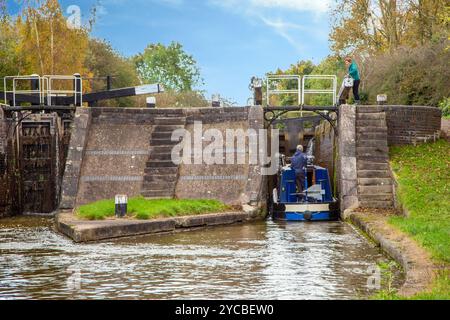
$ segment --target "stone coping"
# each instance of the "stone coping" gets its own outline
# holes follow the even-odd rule
[[[348,213],[348,218],[352,224],[361,230],[373,240],[387,254],[402,266],[406,274],[405,282],[399,291],[400,296],[410,297],[422,292],[430,290],[438,267],[432,261],[429,253],[412,239],[407,235],[389,224],[388,221],[389,216],[378,213],[374,211],[373,213],[361,213],[353,211]]]
[[[56,217],[55,222],[55,227],[57,231],[68,237],[77,243],[95,242],[120,238],[172,232],[180,230],[186,230],[239,223],[244,223],[249,221],[261,219],[258,209],[250,212],[231,212],[169,218],[146,220],[117,219],[97,220],[94,221],[78,219],[71,211],[60,212]]]

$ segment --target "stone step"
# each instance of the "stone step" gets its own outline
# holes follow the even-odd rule
[[[176,180],[174,181],[148,182],[144,182],[143,187],[142,189],[145,190],[159,190],[157,189],[171,190],[175,188],[177,182]]]
[[[357,166],[358,170],[364,171],[381,170],[388,172],[390,167],[388,163],[385,159],[381,162],[379,162],[371,160],[363,161],[365,160],[358,160],[357,162]]]
[[[360,141],[373,141],[371,140],[380,141],[387,141],[388,137],[387,130],[386,132],[380,133],[359,133],[357,136],[357,140]]]
[[[379,155],[375,156],[371,155],[357,155],[357,160],[360,161],[367,162],[371,162],[375,163],[384,164],[384,163],[388,164],[389,160],[389,156],[387,155]]]
[[[373,133],[382,134],[387,134],[387,128],[386,126],[382,127],[366,126],[357,126],[356,131],[357,135],[369,133],[370,134],[375,134]]]
[[[386,185],[384,186],[359,186],[358,189],[358,194],[361,195],[365,195],[384,194],[389,194],[393,192],[392,187],[391,185]]]
[[[162,174],[158,175],[148,175],[144,176],[144,183],[147,182],[176,182],[178,177],[178,174],[169,174],[165,175]]]
[[[173,133],[169,131],[167,132],[162,132],[154,131],[151,136],[151,139],[166,139],[171,140],[172,134]]]
[[[359,140],[358,138],[357,143],[357,147],[375,148],[379,148],[383,150],[389,150],[387,142],[387,140]]]
[[[143,197],[150,199],[168,199],[173,198],[175,191],[175,190],[170,189],[172,190],[143,190],[141,193]]]
[[[388,155],[389,153],[389,149],[387,146],[381,147],[360,146],[358,146],[356,147],[357,155],[366,156],[375,156],[377,157],[381,155]]]
[[[360,201],[372,202],[373,201],[393,201],[393,195],[391,194],[375,194],[373,195],[360,195],[359,197]]]
[[[156,118],[154,119],[154,123],[157,125],[184,125],[186,122],[186,118],[182,117],[177,118],[171,117],[169,118]]]
[[[383,120],[357,120],[356,122],[356,126],[359,127],[377,127],[386,128],[386,122],[383,118]]]
[[[172,132],[176,130],[183,129],[184,129],[184,125],[158,125],[154,126],[154,132]]]
[[[394,204],[393,201],[360,201],[359,205],[363,208],[386,209],[394,208]]]
[[[390,174],[388,170],[358,170],[358,178],[390,178]]]
[[[144,169],[145,175],[150,176],[173,175],[177,175],[178,173],[178,167],[150,167]]]
[[[178,165],[174,164],[172,160],[167,161],[161,160],[163,161],[148,161],[146,165],[147,168],[178,168]]]
[[[172,160],[172,154],[170,153],[151,153],[149,159],[151,161],[167,161]]]
[[[150,154],[154,153],[156,154],[171,153],[173,149],[173,146],[151,146],[150,149]]]
[[[359,178],[358,181],[358,185],[361,186],[388,186],[393,184],[391,179],[389,178],[380,178],[376,177],[378,178]]]
[[[386,114],[383,112],[379,113],[357,113],[357,120],[386,120]]]
[[[180,143],[179,141],[172,141],[169,139],[151,139],[150,143],[151,143],[152,146],[174,146]]]

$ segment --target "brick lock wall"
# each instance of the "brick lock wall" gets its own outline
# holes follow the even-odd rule
[[[61,209],[69,209],[79,204],[95,201],[115,194],[118,188],[113,188],[115,181],[106,183],[101,179],[106,179],[122,177],[133,177],[132,181],[125,181],[121,183],[125,186],[131,186],[129,192],[134,194],[137,185],[145,178],[144,170],[141,165],[128,166],[126,171],[111,167],[113,162],[116,167],[123,158],[126,166],[124,155],[110,154],[111,151],[126,150],[144,151],[148,149],[151,155],[152,146],[146,146],[150,141],[151,129],[161,125],[161,121],[172,122],[169,118],[178,119],[185,119],[186,126],[192,126],[196,121],[200,121],[205,127],[219,125],[225,129],[244,122],[243,128],[249,125],[249,121],[252,120],[252,126],[257,121],[263,128],[263,118],[262,111],[249,120],[250,108],[246,107],[237,108],[203,108],[181,109],[146,109],[124,108],[90,108],[88,115],[83,115],[80,107],[75,118],[63,187],[63,199]],[[248,194],[249,199],[256,198],[255,190],[246,187],[246,178],[241,188],[243,193]],[[204,197],[208,196],[208,186],[204,183],[198,191]],[[139,131],[145,130],[138,138],[132,138],[128,130]],[[87,193],[86,188],[88,184],[95,187],[96,192]],[[93,150],[107,152],[109,159],[103,155],[93,154]],[[92,172],[87,167],[99,167],[94,177]],[[119,161],[111,161],[112,157],[116,157]],[[140,156],[136,156],[136,161],[140,162]],[[84,116],[88,116],[84,121],[80,121]],[[103,129],[111,127],[109,132]],[[206,175],[202,170],[201,176]],[[91,180],[95,178],[102,181]],[[257,179],[252,176],[251,180]],[[123,145],[119,142],[123,140]],[[89,193],[89,197],[84,196]]]
[[[378,110],[386,113],[386,118],[388,130],[388,142],[390,146],[395,145],[405,145],[426,142],[430,142],[437,138],[441,130],[441,122],[442,114],[440,109],[433,107],[411,106],[384,106],[380,107],[376,106],[373,110]]]

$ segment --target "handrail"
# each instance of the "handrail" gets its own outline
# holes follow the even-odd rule
[[[335,75],[305,75],[304,77],[303,75],[302,86],[302,97],[301,104],[304,105],[305,103],[305,95],[308,94],[332,94],[333,98],[333,105],[337,105],[337,76]],[[306,84],[307,80],[331,80],[333,81],[333,85],[332,89],[306,89]]]
[[[266,89],[267,93],[266,94],[267,105],[271,104],[270,103],[270,98],[272,95],[291,94],[297,94],[298,96],[298,103],[301,103],[301,76],[297,75],[268,75],[266,80],[266,84],[267,88]],[[281,89],[277,89],[271,90],[271,83],[272,83],[276,81],[280,81],[283,80],[292,80],[297,81],[297,89],[287,89],[285,90]]]
[[[298,102],[300,106],[305,106],[305,96],[308,94],[331,94],[333,101],[333,105],[337,105],[337,75],[306,75],[302,76],[298,75],[285,75],[268,75],[266,81],[266,104],[270,106],[270,99],[272,95],[290,94],[294,94],[298,95]],[[306,82],[309,80],[332,80],[332,88],[328,89],[306,89]],[[297,81],[298,84],[297,89],[271,89],[271,84],[277,81],[282,81],[285,80],[290,80]]]
[[[44,97],[42,88],[44,83],[43,82],[43,78],[38,75],[32,74],[34,75],[18,76],[6,76],[3,78],[4,94],[4,100],[5,104],[8,104],[7,94],[10,93],[13,97],[13,107],[16,107],[16,94],[24,94],[39,95],[39,103],[42,104],[44,103]],[[25,80],[32,81],[36,81],[37,89],[23,90],[17,90],[16,87],[18,81],[27,81]],[[13,88],[12,90],[7,90],[7,84],[8,80],[12,80],[12,84]]]
[[[75,74],[70,76],[66,75],[45,75],[44,78],[48,80],[47,95],[47,101],[48,105],[52,106],[52,97],[55,96],[66,94],[72,95],[73,93],[74,99],[74,105],[77,106],[78,104],[78,97],[79,99],[79,105],[82,106],[83,102],[83,96],[82,94],[83,90],[82,79],[79,74]],[[59,90],[53,89],[53,81],[72,81],[73,90]]]
[[[39,96],[39,100],[37,102],[41,105],[52,105],[52,98],[59,95],[73,95],[74,99],[74,106],[81,106],[83,103],[83,89],[82,78],[78,73],[71,76],[65,75],[47,75],[41,76],[34,74],[33,75],[17,76],[7,76],[3,78],[3,88],[4,86],[3,98],[4,102],[9,108],[8,101],[12,97],[12,104],[10,107],[17,108],[17,103],[16,96],[21,95]],[[53,85],[54,81],[72,81],[73,89],[53,89]],[[21,81],[31,81],[31,89],[18,89],[17,84]],[[12,90],[7,90],[8,82],[12,81]]]

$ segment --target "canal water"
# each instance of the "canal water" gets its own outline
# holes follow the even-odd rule
[[[370,278],[376,270],[377,264],[388,262],[379,250],[347,224],[341,222],[280,224],[268,222],[231,226],[165,235],[160,235],[92,244],[75,244],[52,230],[52,221],[39,218],[20,217],[0,221],[0,299],[290,299],[363,299],[375,293],[376,278]],[[401,283],[401,275],[397,274],[395,286]]]

